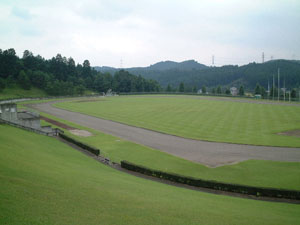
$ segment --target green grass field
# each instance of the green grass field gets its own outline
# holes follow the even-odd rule
[[[106,98],[102,100],[86,102],[78,101],[58,103],[54,105],[62,108],[83,113],[140,127],[189,138],[212,141],[271,146],[277,146],[300,147],[300,138],[290,136],[278,135],[279,132],[297,129],[300,129],[300,107],[296,106],[272,105],[225,101],[220,101],[209,99],[184,96],[171,97],[153,96],[141,96],[123,97],[118,97]]]
[[[75,138],[76,139],[101,149],[101,154],[109,158],[113,161],[118,162],[122,160],[127,160],[131,162],[151,168],[183,175],[210,180],[216,180],[225,182],[265,187],[283,188],[288,189],[300,190],[300,163],[284,162],[277,162],[257,160],[250,160],[233,165],[229,165],[216,168],[209,168],[200,164],[189,161],[169,154],[127,141],[84,127],[54,117],[43,113],[41,114],[64,123],[76,128],[90,131],[94,135],[89,137],[82,137],[76,136],[65,130],[66,134]],[[48,123],[43,122],[45,126]]]
[[[281,203],[274,203],[236,198],[203,193],[170,186],[139,178],[122,173],[103,165],[53,138],[40,135],[1,124],[0,127],[0,224],[40,224],[44,225],[51,224],[72,224],[81,225],[103,224],[107,225],[114,224],[139,224],[180,224],[252,224],[300,224],[300,205]]]

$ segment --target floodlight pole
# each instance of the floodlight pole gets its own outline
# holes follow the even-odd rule
[[[285,100],[285,92],[286,94],[285,85],[285,77],[284,80],[284,102]]]
[[[278,100],[279,102],[280,94],[280,70],[278,67]]]
[[[273,101],[274,99],[275,95],[274,97],[275,93],[275,84],[274,73],[273,75],[273,94],[272,92],[273,96]],[[299,91],[299,93],[300,93],[300,92]]]

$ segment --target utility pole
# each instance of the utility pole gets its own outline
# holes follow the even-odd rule
[[[269,78],[268,81],[268,99],[270,99],[270,89]]]
[[[284,102],[285,100],[285,96],[286,92],[285,87],[285,76],[284,78],[284,90],[283,88],[284,92]]]
[[[280,98],[280,68],[278,68],[278,102]]]
[[[212,55],[212,65],[214,68],[214,63],[215,59],[214,55]]]
[[[264,52],[262,52],[262,63],[264,63]]]
[[[273,99],[274,101],[275,93],[275,84],[274,73],[273,75]]]

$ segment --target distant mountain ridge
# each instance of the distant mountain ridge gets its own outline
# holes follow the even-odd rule
[[[206,65],[198,63],[197,61],[193,60],[185,60],[187,61],[180,62],[168,61],[164,61],[156,63],[147,67],[139,67],[125,68],[123,69],[131,72],[132,71],[142,71],[147,70],[158,71],[162,71],[175,69],[182,70],[191,70],[196,69],[200,70],[203,69],[208,68]],[[118,68],[103,66],[102,67],[96,66],[97,67],[93,67],[98,71],[103,72],[108,72],[120,70],[120,68]]]
[[[170,84],[173,87],[178,87],[181,82],[184,82],[185,86],[190,88],[195,86],[200,89],[204,85],[207,87],[215,87],[219,85],[226,87],[243,85],[248,89],[253,89],[256,85],[258,83],[268,89],[268,83],[271,87],[272,85],[273,76],[277,77],[278,68],[280,68],[280,73],[281,81],[280,86],[283,87],[285,81],[286,88],[295,88],[300,86],[300,64],[298,60],[273,60],[262,63],[251,63],[241,66],[228,65],[220,67],[209,67],[199,63],[194,60],[189,60],[181,62],[165,61],[156,63],[147,67],[142,67],[126,68],[126,70],[135,75],[140,75],[147,79],[152,79],[158,81],[163,88]],[[97,71],[114,73],[120,69],[108,67],[94,67]],[[277,87],[277,79],[275,79],[276,85]]]

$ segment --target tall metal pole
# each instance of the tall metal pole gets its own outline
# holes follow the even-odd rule
[[[270,99],[270,89],[269,78],[268,81],[268,99]]]
[[[285,96],[286,92],[285,87],[285,77],[284,79],[284,90],[283,88],[284,92],[284,102],[285,100]]]
[[[280,70],[278,67],[278,100],[279,102],[280,94]]]
[[[273,75],[273,99],[274,101],[275,93],[275,84],[274,73]]]

